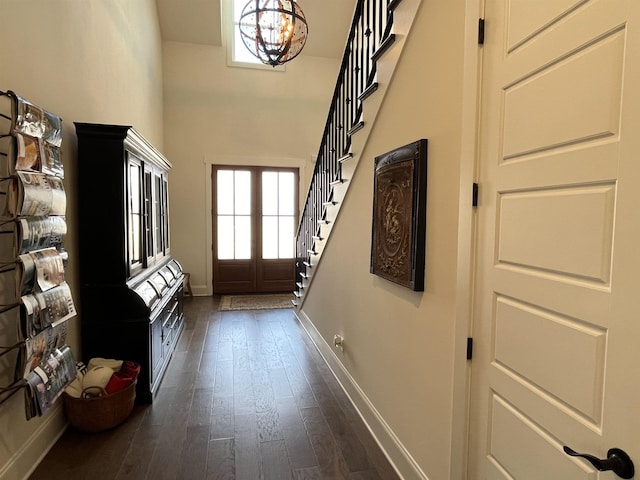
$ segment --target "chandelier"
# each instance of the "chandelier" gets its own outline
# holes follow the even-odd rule
[[[242,40],[247,49],[263,63],[274,66],[281,65],[293,59],[302,51],[307,39],[308,28],[304,13],[294,0],[250,0],[244,7],[239,20],[239,27]]]

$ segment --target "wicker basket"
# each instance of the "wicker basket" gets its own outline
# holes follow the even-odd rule
[[[93,397],[87,396],[87,391],[83,391],[83,398],[72,397],[63,391],[64,409],[69,423],[76,429],[85,432],[98,432],[112,428],[123,422],[132,413],[136,392],[136,381],[117,393]]]

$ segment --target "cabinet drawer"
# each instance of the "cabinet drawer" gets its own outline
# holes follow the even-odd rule
[[[162,366],[163,354],[163,347],[164,339],[162,326],[162,322],[158,319],[150,324],[151,336],[151,350],[150,354],[151,358],[150,381],[152,385],[158,377],[158,374]]]

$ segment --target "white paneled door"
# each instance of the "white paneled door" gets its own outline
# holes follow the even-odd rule
[[[635,0],[487,0],[485,6],[486,33],[483,57],[480,146],[477,271],[475,279],[471,410],[469,479],[566,480],[620,478],[611,471],[601,473],[586,460],[565,454],[564,445],[605,460],[611,448],[623,449],[640,466],[640,4]]]

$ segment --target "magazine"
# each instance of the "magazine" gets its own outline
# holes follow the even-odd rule
[[[46,130],[45,123],[47,121],[43,109],[22,98],[11,91],[2,92],[0,110],[3,118],[10,122],[3,121],[0,133],[5,134],[10,134],[15,132],[24,133],[39,138],[43,138]]]
[[[18,334],[25,344],[18,350],[15,368],[15,378],[25,383],[25,408],[27,419],[44,414],[76,376],[75,362],[70,349],[66,344],[67,320],[76,314],[70,288],[65,282],[64,271],[67,254],[61,246],[68,230],[64,216],[66,209],[66,196],[62,179],[64,175],[60,148],[62,141],[62,121],[60,117],[30,102],[10,91],[0,92],[0,175],[7,187],[2,196],[4,205],[0,205],[2,213],[18,218],[1,225],[15,224],[15,228],[2,230],[6,238],[14,240],[14,252],[18,259],[4,265],[16,264],[16,283],[20,301],[9,307],[19,306],[20,315],[16,317]]]
[[[18,134],[4,136],[0,138],[0,152],[2,169],[0,174],[3,178],[15,174],[16,170],[35,171],[41,171],[41,166],[42,152],[41,143],[38,138],[23,134],[17,133]]]
[[[55,248],[51,247],[45,249],[33,251],[23,254],[18,257],[16,276],[16,290],[21,297],[32,292],[36,289],[43,292],[64,282],[64,270],[65,260],[68,255],[66,251],[60,252]]]
[[[61,155],[60,147],[52,145],[52,144],[45,142],[42,149],[43,150],[41,170],[45,174],[62,178],[64,178],[64,170]]]
[[[16,235],[16,255],[20,255],[30,251],[53,247],[61,252],[64,239],[67,232],[67,227],[65,217],[61,216],[46,216],[42,217],[26,217],[18,219],[17,227],[15,231]]]
[[[32,370],[41,365],[44,360],[57,349],[62,347],[66,343],[67,331],[67,322],[61,322],[43,330],[36,335],[25,339],[25,347],[19,352],[16,368],[16,378],[25,378]]]
[[[46,128],[45,123],[46,121],[43,109],[36,105],[14,94],[15,110],[15,115],[13,119],[13,131],[28,134],[40,138],[44,137]]]
[[[42,167],[42,150],[40,141],[38,138],[18,133],[14,137],[16,145],[15,152],[16,155],[13,167],[15,170],[34,171],[41,171]]]
[[[8,191],[7,210],[9,215],[14,216],[25,216],[64,215],[66,208],[66,197],[62,180],[61,178],[52,176],[37,172],[18,171],[16,178],[12,179]]]
[[[41,250],[33,251],[29,253],[34,259],[36,270],[36,283],[40,290],[44,292],[64,282],[64,263],[61,255],[54,247]]]
[[[45,143],[56,147],[60,147],[62,143],[62,120],[59,116],[52,113],[46,110],[43,110],[44,114],[45,130],[43,139]]]
[[[20,300],[20,329],[19,333],[22,339],[32,338],[36,336],[42,331],[51,326],[55,326],[75,316],[77,312],[75,307],[70,288],[67,283],[63,283],[44,292],[38,292],[33,294],[22,296]]]
[[[24,171],[41,172],[51,176],[56,176],[64,179],[64,171],[61,158],[60,147],[49,144],[36,137],[20,133],[16,133],[12,135],[0,136],[0,177],[5,178],[14,175],[18,171]]]
[[[41,308],[38,300],[35,295],[25,295],[20,298],[20,307],[19,334],[19,338],[24,339],[34,337],[42,330],[41,326],[40,315]]]
[[[27,420],[46,413],[60,396],[64,390],[76,377],[76,369],[73,355],[68,345],[64,345],[49,354],[40,365],[34,368],[26,377],[25,402],[25,411]]]
[[[6,135],[16,133],[20,133],[41,139],[42,141],[54,146],[60,147],[62,140],[62,119],[58,116],[30,102],[11,91],[0,92],[0,135]]]
[[[36,273],[35,262],[33,258],[28,254],[19,255],[16,268],[16,291],[18,296],[26,295],[30,293],[34,290]]]

